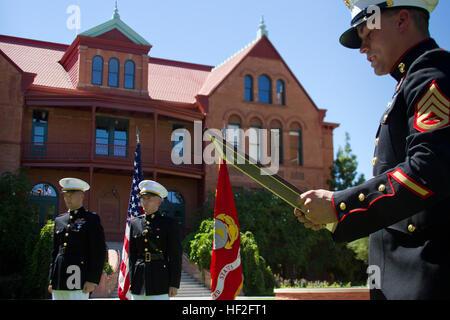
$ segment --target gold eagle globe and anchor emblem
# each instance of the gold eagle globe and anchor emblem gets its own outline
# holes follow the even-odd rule
[[[237,239],[239,235],[239,229],[235,222],[233,218],[228,215],[224,214],[218,214],[214,220],[214,228],[215,232],[214,239],[214,251],[223,248],[228,249],[232,249],[234,243]]]

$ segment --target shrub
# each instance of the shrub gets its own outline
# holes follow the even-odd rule
[[[53,239],[54,221],[50,220],[43,227],[41,230],[39,239],[35,246],[32,254],[30,267],[27,273],[29,286],[29,298],[50,298],[50,295],[47,290],[49,283],[49,269]]]
[[[26,178],[24,171],[16,173],[5,172],[1,175],[0,180],[0,280],[1,284],[0,297],[5,298],[20,298],[27,289],[26,274],[27,267],[30,263],[33,247],[39,236],[38,213],[28,206],[28,199],[31,185]]]
[[[242,271],[244,279],[243,284],[243,288],[246,295],[260,296],[263,295],[273,295],[273,289],[275,285],[275,280],[270,268],[266,266],[264,258],[260,256],[257,244],[251,232],[241,233],[241,261]],[[210,220],[205,220],[201,223],[198,231],[187,237],[191,239],[189,252],[190,260],[197,263],[204,277],[203,270],[210,268],[212,250],[212,246],[214,234],[214,221]]]

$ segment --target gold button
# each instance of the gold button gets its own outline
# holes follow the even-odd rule
[[[346,204],[343,202],[340,203],[340,208],[342,211],[346,210]]]
[[[82,266],[84,263],[84,261],[81,261]]]
[[[374,166],[377,160],[377,157],[374,157],[372,161],[372,166]]]
[[[69,233],[65,233],[65,237],[68,237],[69,235]]]
[[[409,224],[408,227],[408,231],[412,233],[416,230],[416,228],[413,224]]]
[[[78,212],[78,210],[76,210],[75,209],[74,214],[77,214]]]
[[[147,239],[143,239],[145,240],[143,241],[147,243],[149,241]]]
[[[148,221],[145,223],[148,225],[151,223]]]
[[[378,146],[379,140],[379,138],[376,138],[375,143],[376,146]]]
[[[384,192],[386,188],[384,184],[380,184],[378,188],[379,193],[380,192]]]
[[[67,228],[70,228],[70,224],[69,225],[68,223]]]
[[[385,122],[387,120],[388,116],[387,113],[385,116],[384,114],[383,121]]]
[[[159,239],[161,237],[159,235],[155,238]]]
[[[72,219],[74,217],[71,215],[70,214],[69,219]]]
[[[362,203],[365,199],[365,195],[362,193],[360,193],[358,197],[358,198]]]
[[[67,245],[67,243],[64,243],[63,246],[66,247]]]
[[[406,68],[405,62],[404,64],[403,62],[399,64],[398,67],[400,72],[403,73],[405,72],[405,66]]]
[[[148,250],[148,248],[145,248],[144,251],[147,252]]]

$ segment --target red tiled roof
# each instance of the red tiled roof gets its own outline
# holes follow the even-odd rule
[[[149,58],[148,87],[149,95],[152,99],[169,101],[187,103],[195,103],[196,101],[195,97],[210,73],[210,72],[213,67],[193,64],[156,58]]]
[[[253,48],[258,41],[256,40],[251,43],[218,66],[212,70],[212,71],[198,93],[200,95],[210,95],[214,90],[237,66],[243,59]]]
[[[149,95],[151,99],[180,103],[195,104],[197,95],[209,95],[243,59],[259,41],[254,41],[216,68],[209,66],[149,57],[148,87]],[[25,72],[35,73],[36,75],[33,85],[76,90],[70,75],[59,62],[63,56],[69,45],[13,37],[0,35],[0,50]]]
[[[60,88],[74,89],[68,74],[65,70],[58,62],[64,54],[68,46],[59,44],[12,37],[0,36],[0,49],[20,68],[25,72],[33,73],[37,74],[33,83],[35,85]]]

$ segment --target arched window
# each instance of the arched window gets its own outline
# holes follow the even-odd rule
[[[289,133],[289,140],[290,156],[289,156],[291,164],[293,164],[299,166],[303,166],[303,149],[302,134],[302,130],[301,126],[297,123],[293,123],[290,128]]]
[[[54,219],[57,215],[58,211],[58,194],[54,187],[49,183],[45,182],[41,182],[33,186],[32,190],[30,192],[28,200],[29,204],[35,211],[39,213],[39,225],[42,226],[50,219]]]
[[[250,75],[246,75],[245,78],[244,83],[245,91],[245,95],[244,99],[247,101],[253,101],[253,79]]]
[[[130,89],[134,89],[135,85],[135,63],[131,60],[129,60],[125,62],[124,69],[124,88]]]
[[[115,58],[111,58],[109,61],[108,66],[108,86],[114,87],[118,87],[119,85],[119,64],[120,66],[119,60]]]
[[[100,56],[95,56],[92,61],[92,78],[91,80],[92,84],[97,85],[102,85],[103,71],[103,58]]]
[[[265,75],[261,75],[258,79],[258,101],[262,103],[266,103],[271,104],[272,102],[272,94],[271,79],[267,76]]]
[[[278,143],[279,152],[278,156],[279,161],[279,165],[283,163],[283,133],[281,121],[275,120],[271,122],[271,144]],[[275,139],[276,135],[278,135],[278,141],[276,140]],[[274,158],[272,154],[272,159]],[[274,161],[273,159],[272,162]]]
[[[246,135],[248,132],[249,142],[249,151],[248,153],[250,157],[251,158],[259,163],[260,161],[261,163],[262,154],[262,150],[261,146],[262,140],[261,132],[262,126],[263,125],[260,119],[256,118],[252,118],[249,123],[250,124],[250,128],[246,131]]]
[[[236,115],[232,115],[228,120],[228,123],[226,133],[226,141],[233,145],[236,148],[240,150],[242,146],[241,125],[241,121],[240,117]]]
[[[276,98],[277,100],[277,104],[281,105],[285,105],[285,85],[283,80],[278,80],[277,83],[277,91],[276,89],[277,94]]]

